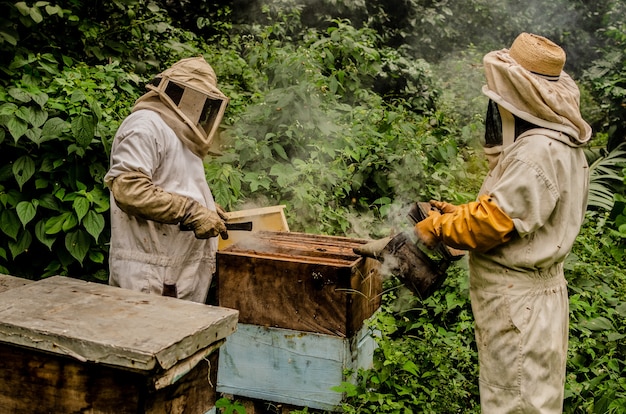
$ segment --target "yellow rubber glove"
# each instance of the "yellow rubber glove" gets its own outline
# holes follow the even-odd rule
[[[433,248],[442,240],[444,244],[458,249],[469,250],[486,251],[510,240],[514,229],[514,223],[508,215],[502,211],[495,201],[487,195],[481,195],[477,201],[457,206],[453,209],[445,208],[452,213],[441,214],[436,211],[430,211],[428,217],[415,225],[415,233],[428,247]]]
[[[455,205],[446,202],[440,201],[431,200],[430,203],[433,206],[438,209],[441,213],[445,214],[454,213],[459,207]]]

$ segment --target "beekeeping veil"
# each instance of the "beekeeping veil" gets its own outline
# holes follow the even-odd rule
[[[229,100],[217,87],[217,78],[215,72],[203,57],[193,57],[180,60],[169,68],[156,76],[152,82],[147,85],[148,92],[137,100],[132,110],[148,109],[158,112],[164,120],[174,131],[183,144],[198,156],[202,158],[209,153],[218,153],[211,146]]]
[[[580,94],[577,85],[569,75],[562,70],[567,58],[563,49],[545,37],[522,32],[515,40],[510,48],[491,52],[485,55],[483,60],[487,84],[481,90],[490,100],[487,116],[486,147],[495,153],[498,137],[494,136],[500,127],[502,149],[515,141],[524,126],[547,128],[561,132],[567,137],[565,142],[571,146],[582,146],[590,140],[591,128],[582,118],[579,107]]]

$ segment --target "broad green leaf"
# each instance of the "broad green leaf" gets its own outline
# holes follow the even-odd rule
[[[52,194],[43,194],[39,199],[39,205],[45,208],[55,211],[59,211],[59,208],[57,200]]]
[[[26,251],[30,247],[32,240],[32,234],[27,230],[23,230],[16,241],[9,240],[8,245],[10,250],[13,258],[14,259],[20,254]]]
[[[90,144],[94,136],[95,130],[95,123],[92,116],[88,115],[79,115],[72,120],[71,125],[72,132],[75,138],[77,143],[80,147],[85,148]]]
[[[99,236],[103,230],[105,225],[105,221],[103,215],[99,214],[92,210],[89,210],[86,215],[82,223],[85,228],[90,235],[97,241]]]
[[[15,87],[8,89],[9,96],[10,95],[17,100],[26,103],[30,101],[31,99],[31,95],[26,91],[22,89]]]
[[[14,176],[21,190],[24,184],[34,175],[35,171],[35,161],[29,156],[25,155],[18,158],[13,164],[12,169]]]
[[[10,133],[13,137],[16,144],[18,141],[24,134],[28,129],[28,124],[23,120],[17,117],[13,117],[9,119],[6,125]]]
[[[65,246],[70,253],[82,266],[84,258],[89,250],[90,246],[90,240],[88,234],[79,229],[67,234],[65,238]]]
[[[28,201],[23,201],[18,203],[16,207],[16,211],[19,218],[24,228],[36,215],[36,207],[32,202]]]
[[[36,127],[32,127],[34,128],[29,129],[25,132],[25,136],[30,140],[38,145],[42,142],[45,141],[41,139],[42,133],[42,132],[41,128]]]
[[[67,123],[60,118],[56,117],[55,118],[51,118],[47,120],[43,126],[42,131],[42,139],[46,139],[57,138],[63,133],[66,127]]]
[[[78,225],[78,220],[76,215],[72,213],[70,213],[67,217],[65,221],[62,225],[62,230],[67,233],[68,232]]]
[[[43,178],[39,178],[35,180],[35,187],[36,189],[40,189],[47,188],[49,184],[49,182],[47,179]]]
[[[52,15],[56,14],[60,17],[63,17],[63,9],[59,6],[53,6],[48,4],[48,5],[45,6],[45,9],[48,15]]]
[[[89,254],[89,258],[92,262],[97,263],[104,263],[104,261],[105,257],[103,253],[98,251],[90,251]],[[103,280],[107,280],[106,276]]]
[[[73,208],[76,214],[78,221],[80,222],[87,213],[89,209],[90,204],[88,200],[84,197],[78,196],[73,202]]]
[[[30,7],[30,16],[32,20],[36,23],[40,23],[43,21],[43,17],[40,10],[36,7],[32,7],[31,9]]]
[[[615,330],[612,322],[608,319],[599,315],[598,317],[593,318],[586,320],[584,320],[579,324],[592,331],[609,330]]]
[[[79,102],[83,101],[87,99],[85,92],[79,89],[77,89],[73,91],[70,97],[70,101],[76,103],[74,102]]]
[[[274,143],[273,146],[274,151],[282,158],[287,161],[289,161],[289,159],[284,149],[280,144],[276,143]]]
[[[41,127],[45,123],[48,118],[48,112],[40,109],[29,108],[28,117],[27,121],[34,127]]]
[[[402,368],[406,371],[412,374],[417,376],[418,374],[418,369],[415,363],[411,361],[406,361],[408,362],[405,362]]]
[[[48,235],[45,230],[45,224],[44,220],[40,220],[35,226],[35,234],[37,239],[43,244],[48,247],[49,250],[52,251],[52,246],[56,238]]]
[[[5,137],[6,133],[5,135],[5,131],[4,129],[0,129],[0,144],[4,141]]]
[[[1,105],[0,106],[0,115],[13,116],[16,111],[18,110],[18,106],[13,103],[5,103]]]
[[[31,94],[32,99],[42,108],[43,108],[49,98],[47,94],[43,92],[36,94]]]
[[[65,212],[57,216],[52,217],[47,220],[45,224],[45,234],[57,234],[63,229],[63,225],[68,218],[68,217],[74,215],[70,212]]]
[[[4,30],[0,30],[0,37],[5,41],[13,46],[16,46],[18,41],[18,36],[16,32],[14,30],[10,29],[2,29]]]
[[[31,117],[31,108],[27,106],[20,106],[16,112],[15,111],[15,116],[16,116],[24,121],[28,122],[30,117]]]
[[[5,260],[7,260],[7,256],[6,251],[4,248],[0,247],[0,257],[4,259]]]
[[[15,240],[18,234],[20,226],[20,221],[17,215],[14,210],[10,210],[4,209],[0,215],[0,229],[8,236]]]
[[[8,206],[13,207],[20,201],[22,200],[21,192],[15,189],[11,189],[8,191],[0,191],[0,201],[5,208]],[[8,174],[7,178],[13,175],[12,174]]]

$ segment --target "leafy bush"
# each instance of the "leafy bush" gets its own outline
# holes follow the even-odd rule
[[[623,266],[626,255],[624,249],[626,238],[613,232],[607,224],[608,213],[590,212],[571,255],[566,265],[570,294],[570,334],[565,406],[565,413],[622,413],[626,408],[626,349],[624,340],[626,333],[626,275]]]
[[[465,175],[463,164],[464,149],[459,147],[453,132],[446,127],[448,119],[434,110],[438,95],[427,64],[422,61],[409,61],[396,51],[380,45],[380,38],[370,29],[355,29],[345,21],[337,20],[323,32],[309,30],[298,40],[286,22],[297,21],[297,9],[290,14],[278,16],[276,24],[256,29],[255,36],[241,38],[246,79],[255,79],[244,113],[230,119],[224,134],[232,147],[207,170],[218,202],[229,207],[241,203],[286,204],[290,222],[294,230],[332,234],[379,233],[389,229],[360,229],[361,223],[369,221],[367,215],[386,218],[395,207],[391,201],[407,205],[417,197],[459,199],[452,182]],[[219,67],[227,85],[232,77],[228,68]],[[359,221],[351,219],[361,214]]]
[[[479,413],[476,346],[474,342],[473,319],[469,303],[466,264],[462,263],[450,269],[448,278],[441,289],[425,301],[421,301],[402,288],[394,278],[386,282],[386,293],[383,300],[384,305],[373,322],[373,328],[380,332],[373,369],[360,372],[356,384],[345,383],[335,389],[346,393],[347,398],[341,409],[347,413]]]
[[[7,237],[0,242],[0,272],[35,278],[52,274],[93,275],[106,280],[106,258],[109,235],[108,216],[109,205],[108,192],[103,186],[102,179],[108,168],[108,151],[111,139],[122,117],[127,113],[138,82],[137,77],[122,70],[115,64],[91,67],[79,64],[66,66],[56,61],[51,54],[16,57],[10,66],[11,71],[22,73],[7,87],[0,87],[0,134],[0,142],[5,163],[0,168],[0,228]],[[69,57],[65,63],[72,64]]]

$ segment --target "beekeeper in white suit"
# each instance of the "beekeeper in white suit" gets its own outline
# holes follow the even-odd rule
[[[471,304],[475,320],[480,373],[479,383],[482,412],[488,414],[523,413],[562,413],[568,337],[568,298],[563,266],[582,224],[586,208],[588,185],[588,167],[582,147],[590,141],[591,129],[581,116],[579,108],[579,91],[574,81],[563,70],[565,54],[561,47],[541,36],[524,33],[515,39],[511,48],[490,52],[483,59],[487,83],[482,92],[490,99],[486,125],[486,152],[490,160],[490,170],[475,202],[457,206],[437,201],[430,202],[444,214],[433,211],[429,217],[416,225],[415,232],[427,245],[434,246],[439,240],[452,247],[469,250]]]
[[[137,100],[130,115],[123,121],[115,136],[111,152],[111,166],[104,180],[111,193],[111,240],[109,261],[110,267],[109,284],[124,288],[199,302],[205,302],[215,268],[215,260],[219,235],[227,237],[226,227],[206,181],[203,160],[208,152],[229,100],[217,87],[217,77],[211,66],[201,56],[181,60],[160,74],[147,86],[148,92]]]

